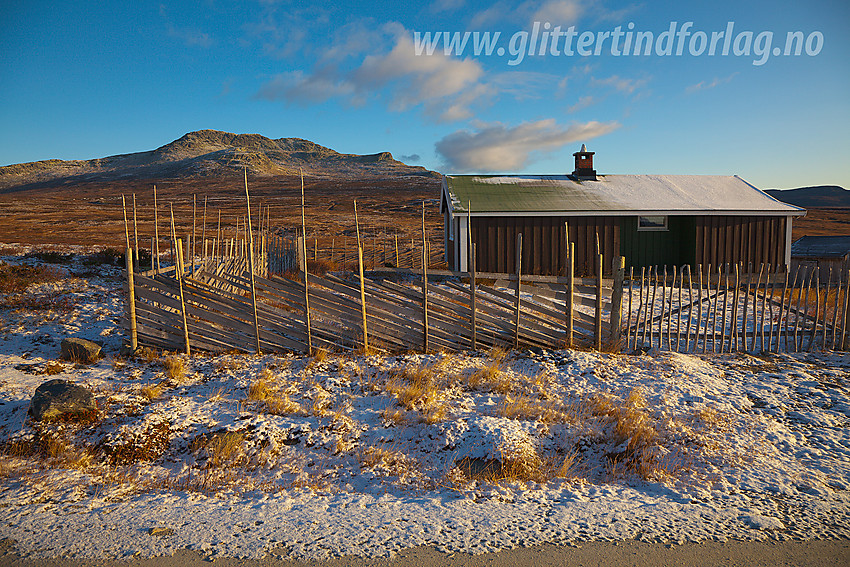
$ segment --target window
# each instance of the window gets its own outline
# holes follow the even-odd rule
[[[638,231],[667,231],[668,229],[667,220],[668,216],[640,216],[638,219]]]

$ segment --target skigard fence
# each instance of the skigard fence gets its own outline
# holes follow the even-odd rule
[[[819,348],[847,350],[849,273],[820,286],[818,273],[799,268],[794,273],[770,272],[769,266],[745,273],[740,265],[717,270],[685,266],[670,273],[651,268],[623,279],[622,258],[614,280],[480,273],[425,272],[399,269],[320,276],[298,272],[298,280],[275,276],[250,278],[247,261],[238,257],[203,263],[194,272],[182,266],[169,273],[127,274],[134,314],[128,312],[127,325],[142,344],[166,349],[246,352],[313,349],[354,350],[368,345],[389,351],[507,347],[562,348],[569,345],[634,349],[656,348],[681,352],[779,351],[794,352]]]
[[[790,273],[767,265],[745,267],[739,264],[713,268],[698,266],[693,270],[688,265],[669,271],[656,268],[642,269],[638,276],[632,269],[627,283],[624,340],[627,349],[657,348],[681,352],[797,352],[817,349],[848,350],[848,298],[850,294],[850,271],[843,270],[828,276],[822,284],[818,267],[799,266]]]
[[[296,280],[283,277],[251,275],[247,263],[236,257],[212,264],[206,260],[195,272],[184,267],[178,253],[178,267],[170,273],[134,273],[128,259],[127,277],[130,308],[126,322],[137,343],[164,349],[219,351],[236,350],[248,352],[290,350],[309,351],[313,349],[348,350],[371,347],[391,351],[447,349],[452,350],[488,348],[493,346],[559,348],[571,345],[599,346],[610,341],[609,325],[603,325],[603,314],[616,312],[611,309],[612,282],[596,278],[562,278],[513,274],[432,272],[397,269],[364,273],[361,249],[358,260],[358,273],[319,276],[299,271]]]

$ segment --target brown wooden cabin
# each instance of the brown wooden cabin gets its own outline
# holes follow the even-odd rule
[[[565,275],[566,266],[566,229],[576,249],[575,266],[576,275],[593,275],[597,236],[603,256],[604,273],[609,275],[614,256],[625,256],[627,268],[692,265],[717,266],[727,263],[768,264],[772,267],[790,265],[792,217],[804,215],[806,210],[780,202],[737,176],[691,175],[598,175],[593,168],[593,154],[584,146],[575,154],[576,168],[570,175],[445,175],[442,181],[441,211],[444,216],[445,255],[450,269],[467,271],[470,236],[476,247],[476,270],[480,272],[514,272],[516,268],[516,234],[523,233],[522,272],[543,275]]]

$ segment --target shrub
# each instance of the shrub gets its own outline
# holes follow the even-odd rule
[[[175,355],[167,356],[163,358],[162,363],[167,377],[171,380],[173,380],[179,383],[185,379],[186,367],[184,359]]]

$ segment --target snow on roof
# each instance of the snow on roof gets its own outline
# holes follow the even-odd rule
[[[467,202],[471,207],[472,214],[499,213],[533,213],[547,215],[567,215],[600,213],[617,215],[650,213],[679,214],[744,214],[801,215],[805,213],[804,209],[783,203],[764,193],[737,176],[691,175],[600,175],[597,180],[576,180],[566,175],[503,175],[493,176],[471,175],[446,176],[444,186],[452,211],[467,212]]]
[[[791,256],[801,258],[841,258],[850,253],[850,235],[844,235],[842,236],[804,236],[793,243],[791,249]]]

